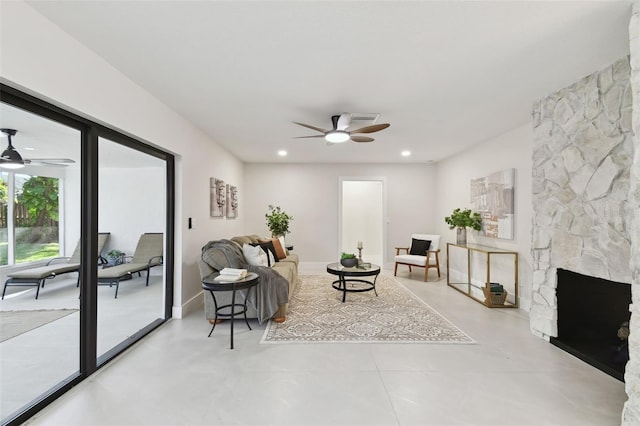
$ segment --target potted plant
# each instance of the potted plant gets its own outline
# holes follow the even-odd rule
[[[450,216],[445,217],[445,221],[449,226],[450,229],[457,229],[457,238],[456,240],[457,244],[466,245],[466,228],[468,227],[480,232],[482,228],[482,220],[480,214],[469,209],[465,209],[455,208]]]
[[[121,260],[125,253],[117,249],[112,249],[108,251],[106,255],[109,263],[110,265],[114,265],[118,264]]]
[[[277,237],[284,236],[288,233],[290,233],[289,228],[290,221],[293,220],[293,217],[282,210],[279,206],[275,206],[269,205],[269,213],[265,214],[266,220],[267,225],[273,237]]]
[[[354,267],[357,265],[358,261],[355,254],[351,253],[347,253],[343,252],[341,255],[341,258],[340,263],[345,267]]]

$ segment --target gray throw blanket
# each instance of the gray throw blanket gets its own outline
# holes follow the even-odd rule
[[[250,265],[246,260],[241,247],[233,241],[223,239],[207,243],[202,249],[202,260],[218,272],[226,267],[244,269],[259,274],[259,283],[256,287],[256,292],[250,291],[247,304],[257,311],[259,324],[269,320],[276,312],[281,304],[289,303],[289,282],[276,271],[268,267]],[[207,281],[207,276],[202,281]]]

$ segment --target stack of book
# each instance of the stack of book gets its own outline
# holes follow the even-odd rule
[[[218,276],[214,278],[214,281],[219,282],[232,282],[241,280],[247,276],[247,269],[223,268]]]
[[[504,291],[503,285],[502,285],[499,283],[490,283],[490,292],[493,293],[503,293]]]

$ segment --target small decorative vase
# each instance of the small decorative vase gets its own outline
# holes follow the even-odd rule
[[[466,245],[467,243],[467,235],[466,228],[457,228],[456,243],[459,245]]]
[[[346,259],[341,259],[340,262],[342,266],[347,267],[354,267],[357,265],[358,261],[358,259],[356,258],[350,258]]]

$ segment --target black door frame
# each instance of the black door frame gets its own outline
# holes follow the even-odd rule
[[[46,118],[80,131],[81,137],[81,261],[80,276],[81,280],[80,319],[80,362],[78,374],[71,375],[26,405],[19,411],[2,420],[3,425],[18,425],[24,422],[110,361],[159,326],[172,317],[174,273],[175,167],[175,159],[173,155],[153,146],[148,142],[102,124],[98,123],[13,87],[0,82],[0,102]],[[165,242],[167,250],[164,255],[165,277],[164,318],[157,319],[98,358],[97,353],[97,265],[94,260],[98,258],[98,137],[102,137],[166,161],[166,217]]]

